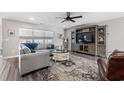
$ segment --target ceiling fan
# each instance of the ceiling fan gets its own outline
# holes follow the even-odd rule
[[[76,22],[76,21],[72,19],[82,18],[82,16],[77,16],[71,17],[70,15],[71,13],[70,12],[66,12],[66,15],[68,16],[64,17],[55,17],[59,19],[64,19],[61,23],[65,22],[66,21]]]

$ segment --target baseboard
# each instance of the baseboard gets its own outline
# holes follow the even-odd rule
[[[17,58],[20,56],[18,55],[14,56],[10,56],[6,57],[3,57],[3,59],[7,60],[5,59]]]

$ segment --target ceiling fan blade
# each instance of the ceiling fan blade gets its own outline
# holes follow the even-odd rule
[[[76,17],[71,17],[71,19],[80,18],[82,18],[82,16],[74,16]]]
[[[74,20],[70,19],[71,22],[77,22]]]
[[[67,20],[63,20],[61,23],[65,22]]]
[[[66,12],[68,18],[69,16],[70,18],[70,12]]]
[[[66,19],[63,17],[55,17],[58,19]]]

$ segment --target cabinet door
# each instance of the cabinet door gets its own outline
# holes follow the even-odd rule
[[[89,45],[89,53],[94,54],[95,54],[95,45]]]
[[[79,49],[77,47],[79,46],[76,44],[74,45],[73,46],[73,51],[77,51]]]
[[[97,37],[98,35],[97,42],[98,40],[97,45],[97,54],[100,56],[105,56],[106,52],[106,26],[100,26],[98,27],[98,31],[97,35],[98,33]]]
[[[98,45],[98,55],[101,56],[105,56],[105,46],[102,46]]]
[[[71,51],[75,51],[75,45],[73,43],[71,46]]]

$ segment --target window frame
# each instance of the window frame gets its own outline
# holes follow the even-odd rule
[[[32,43],[38,43],[33,41],[40,39],[38,40],[43,40],[43,44],[46,45],[45,42],[45,40],[50,40],[48,39],[52,40],[52,45],[53,43],[54,33],[53,31],[47,31],[43,30],[31,29],[24,28],[19,28],[19,32],[20,34],[21,29],[24,30],[22,29],[27,30],[31,30],[32,31],[32,35],[28,36],[24,36],[19,34],[19,40],[21,41],[21,39],[25,40],[23,39],[27,40],[25,39],[29,40],[27,39],[32,39]],[[40,36],[38,36],[34,35],[35,31],[43,31],[44,35]],[[46,35],[47,32],[49,32],[53,34],[53,35],[49,36],[51,35]],[[40,44],[40,43],[39,42],[39,44]],[[20,43],[21,43],[21,42],[20,42]]]

